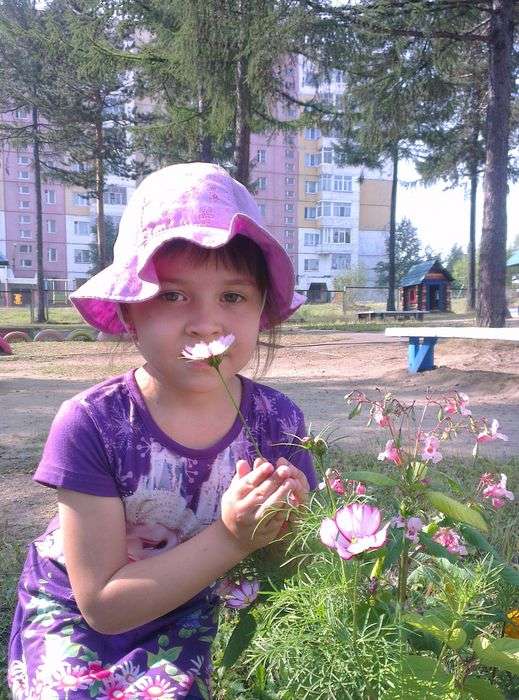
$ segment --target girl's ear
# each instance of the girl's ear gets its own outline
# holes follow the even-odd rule
[[[128,304],[120,303],[119,306],[119,312],[118,314],[120,319],[125,326],[134,343],[137,344],[137,335],[135,326],[132,319]]]

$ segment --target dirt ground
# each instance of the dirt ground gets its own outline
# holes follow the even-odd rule
[[[286,393],[301,406],[314,432],[333,422],[337,436],[345,436],[340,444],[348,452],[378,452],[386,439],[380,430],[366,427],[363,417],[348,421],[349,408],[343,397],[353,389],[359,389],[374,397],[377,386],[405,401],[422,401],[428,389],[439,396],[453,390],[467,392],[474,415],[499,419],[501,430],[509,436],[509,442],[497,441],[483,447],[482,452],[491,459],[505,460],[519,456],[519,346],[514,343],[457,340],[439,341],[435,352],[436,370],[415,375],[407,373],[407,343],[378,333],[349,333],[314,332],[289,334],[282,337],[275,361],[267,377],[260,380]],[[41,530],[55,508],[55,492],[32,483],[31,476],[37,464],[50,423],[61,402],[106,377],[126,370],[139,363],[139,354],[127,346],[110,343],[77,343],[40,343],[16,345],[14,356],[0,356],[0,475],[3,479],[0,494],[0,527],[18,530],[21,540],[31,537]],[[472,443],[461,440],[442,452],[469,457]]]

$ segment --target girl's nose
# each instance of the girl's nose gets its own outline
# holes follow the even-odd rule
[[[202,340],[211,340],[223,334],[224,329],[221,322],[218,317],[218,312],[211,303],[198,303],[191,311],[190,317],[186,325],[186,331],[189,336]]]

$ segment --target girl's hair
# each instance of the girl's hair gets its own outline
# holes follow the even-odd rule
[[[230,242],[219,248],[210,249],[199,246],[183,239],[176,239],[164,245],[160,250],[160,255],[182,254],[195,265],[202,265],[212,262],[217,268],[220,264],[225,268],[250,275],[255,281],[264,301],[263,314],[267,319],[270,327],[263,338],[258,338],[256,349],[253,359],[254,365],[254,376],[267,373],[273,361],[279,337],[280,322],[269,291],[269,274],[265,259],[259,246],[247,237],[237,234]],[[266,351],[262,362],[262,347]]]

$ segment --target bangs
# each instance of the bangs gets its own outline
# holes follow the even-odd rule
[[[217,268],[221,266],[229,270],[250,276],[255,282],[262,295],[268,288],[268,273],[265,260],[262,252],[258,245],[248,238],[238,234],[228,243],[221,247],[212,249],[203,247],[184,239],[176,239],[164,245],[158,253],[162,256],[172,256],[180,254],[186,257],[187,261],[197,266],[212,264]]]

